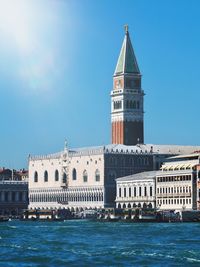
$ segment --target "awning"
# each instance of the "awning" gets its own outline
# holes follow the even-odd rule
[[[180,163],[176,165],[175,164],[171,165],[163,165],[161,168],[161,169],[166,171],[173,170],[189,169],[190,169],[197,165],[197,163],[190,163],[180,164]]]

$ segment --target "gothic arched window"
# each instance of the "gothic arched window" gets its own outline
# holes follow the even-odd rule
[[[145,203],[143,203],[143,209],[147,209],[147,204]]]
[[[137,109],[141,108],[140,107],[140,103],[141,102],[137,101]]]
[[[46,170],[44,173],[44,182],[48,182],[48,172]]]
[[[72,179],[75,180],[77,179],[77,173],[75,167],[72,172]]]
[[[59,173],[57,169],[55,172],[55,181],[59,181]]]
[[[98,182],[100,181],[100,173],[98,169],[97,169],[95,173],[95,181]]]
[[[86,170],[84,170],[83,175],[83,182],[87,182],[88,180],[88,175]]]
[[[133,104],[133,109],[137,108],[136,107],[136,101],[134,101]]]
[[[38,182],[38,175],[37,171],[35,171],[34,176],[34,182]]]
[[[126,102],[126,108],[129,109],[130,108],[129,101],[128,99]]]

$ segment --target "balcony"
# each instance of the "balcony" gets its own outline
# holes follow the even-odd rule
[[[146,201],[146,202],[150,201],[154,201],[155,199],[155,197],[151,196],[144,196],[128,197],[118,197],[120,196],[116,197],[116,201],[124,201],[128,202],[133,201],[142,202]]]
[[[191,192],[187,192],[189,193],[159,193],[158,192],[157,197],[180,197],[178,196],[183,197],[191,197]]]

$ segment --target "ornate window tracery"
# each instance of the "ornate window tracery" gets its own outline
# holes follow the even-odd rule
[[[87,182],[88,180],[88,175],[86,170],[84,170],[83,175],[83,182]]]
[[[95,181],[98,182],[100,181],[100,173],[98,169],[97,169],[95,173]]]
[[[55,181],[59,181],[59,173],[57,169],[55,172]]]
[[[76,180],[77,178],[77,173],[75,167],[72,172],[72,180]]]

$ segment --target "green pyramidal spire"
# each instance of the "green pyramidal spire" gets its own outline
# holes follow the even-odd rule
[[[125,35],[124,39],[120,53],[115,71],[114,75],[117,75],[127,73],[140,74],[140,71],[137,62],[134,52],[129,35],[128,28],[127,24],[126,26],[125,24]]]

